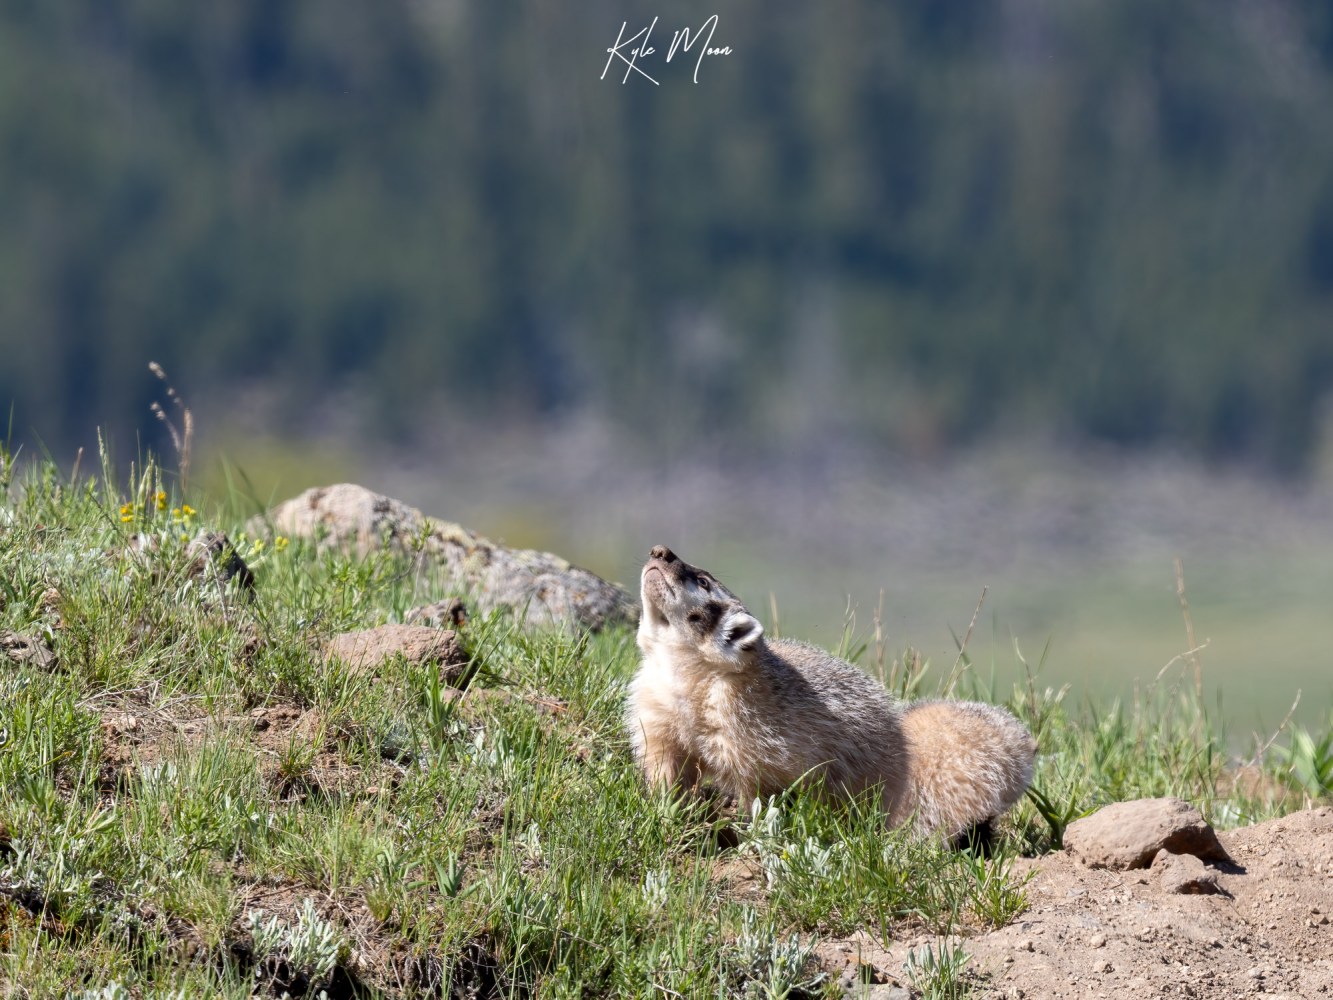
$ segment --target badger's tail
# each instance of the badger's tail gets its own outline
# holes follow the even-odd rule
[[[991,822],[1012,807],[1022,796],[1031,783],[1037,745],[1028,729],[1009,712],[991,705],[972,702],[926,701],[904,707],[901,720],[908,751],[911,794],[915,807],[915,827],[922,832],[937,832],[959,845],[983,847],[995,834]]]

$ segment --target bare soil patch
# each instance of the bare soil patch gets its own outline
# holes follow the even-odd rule
[[[1322,807],[1218,835],[1236,864],[1212,866],[1220,894],[1180,894],[1166,890],[1159,868],[1122,872],[1089,868],[1066,852],[1020,861],[1018,870],[1032,873],[1027,889],[1031,907],[1012,925],[965,939],[963,944],[994,996],[1018,998],[1187,997],[1215,1000],[1259,996],[1298,1000],[1333,995],[1333,808]],[[909,950],[934,939],[924,936],[883,947],[869,934],[859,933],[849,938],[824,942],[818,949],[823,964],[836,975],[859,962],[873,967],[875,979],[903,983],[903,963]]]

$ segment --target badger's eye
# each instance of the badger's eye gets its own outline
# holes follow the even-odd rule
[[[706,592],[711,590],[711,585],[708,579],[704,577],[698,577],[698,585]]]
[[[691,623],[697,624],[698,622],[702,621],[703,617],[702,612],[694,611],[687,614],[687,620]]]

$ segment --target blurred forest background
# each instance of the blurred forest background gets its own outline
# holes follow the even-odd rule
[[[828,638],[850,593],[864,629],[881,587],[907,640],[965,626],[981,584],[990,583],[996,649],[1021,627],[1039,648],[1048,633],[1068,676],[1149,676],[1183,646],[1169,558],[1203,565],[1220,623],[1247,629],[1209,651],[1241,686],[1263,666],[1314,686],[1320,714],[1333,695],[1327,669],[1333,474],[1333,8],[1323,0],[874,0],[648,3],[246,0],[201,6],[159,0],[0,1],[0,402],[12,406],[10,440],[68,462],[104,428],[122,456],[170,448],[147,408],[163,392],[145,363],[161,361],[196,412],[204,458],[222,453],[285,495],[316,480],[352,477],[484,531],[559,550],[612,576],[633,580],[640,552],[660,540],[779,599]],[[659,15],[653,84],[602,68],[623,20],[635,31]],[[672,32],[716,15],[725,56],[662,62]],[[1121,605],[1167,616],[1151,627]]]

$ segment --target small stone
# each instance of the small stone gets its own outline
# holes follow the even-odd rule
[[[103,728],[114,735],[136,732],[140,727],[138,719],[130,713],[119,713],[107,718],[103,723]]]
[[[6,630],[0,630],[0,661],[8,659],[18,663],[30,665],[43,670],[53,669],[56,664],[56,657],[44,636],[22,634]]]
[[[844,988],[844,996],[849,1000],[910,1000],[910,995],[905,988],[884,984],[878,984],[870,985],[856,982],[850,989]]]
[[[1208,868],[1201,860],[1191,855],[1179,855],[1163,850],[1158,852],[1153,861],[1153,870],[1159,872],[1159,884],[1163,892],[1179,894],[1216,894],[1221,891],[1216,872]]]
[[[1035,947],[1034,942],[1030,939],[1024,939],[1018,943],[1018,948],[1020,951],[1031,952],[1035,952]]]
[[[1098,973],[1109,973],[1115,970],[1111,962],[1107,961],[1103,961],[1098,963],[1094,963],[1094,971]]]
[[[1094,934],[1089,940],[1089,946],[1094,949],[1099,949],[1105,946],[1107,942],[1107,937],[1103,934]]]

